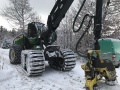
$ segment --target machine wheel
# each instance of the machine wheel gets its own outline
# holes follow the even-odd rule
[[[65,50],[67,49],[61,51],[63,55],[64,61],[63,71],[69,71],[73,69],[75,67],[76,63],[76,57],[74,53],[72,52],[74,51],[69,50]]]
[[[20,64],[21,62],[21,55],[22,47],[19,45],[14,44],[14,45],[11,46],[9,53],[10,63],[13,64]]]
[[[45,61],[43,53],[44,52],[40,52],[32,51],[28,53],[26,59],[26,63],[25,61],[26,65],[26,71],[28,76],[32,76],[41,75],[45,69]]]
[[[76,57],[74,53],[72,52],[74,51],[68,50],[62,50],[61,53],[63,57],[61,58],[58,57],[57,59],[54,59],[48,62],[51,67],[59,70],[65,71],[69,71],[73,69],[75,67],[76,63]]]
[[[24,49],[21,53],[21,65],[23,69],[26,69],[26,60],[27,54],[24,54]]]

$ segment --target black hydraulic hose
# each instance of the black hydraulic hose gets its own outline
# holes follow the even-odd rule
[[[90,16],[89,15],[90,19],[86,28],[85,29],[85,30],[77,42],[75,49],[78,55],[83,57],[87,57],[87,55],[84,55],[80,53],[79,52],[77,48],[78,48],[79,44],[84,36],[88,31],[92,24],[92,20],[93,18],[94,17]],[[89,16],[85,15],[84,18],[87,18]]]
[[[94,16],[89,16],[91,15],[87,14],[84,16],[80,25],[78,28],[78,29],[75,30],[75,24],[78,17],[82,9],[85,4],[86,0],[83,0],[82,4],[80,8],[77,13],[73,22],[73,32],[79,32],[81,29],[83,25],[86,18],[89,17],[90,18],[88,22],[88,24],[85,29],[85,30],[79,39],[76,45],[75,49],[78,55],[83,57],[87,57],[87,55],[80,53],[77,48],[78,48],[78,46],[82,39],[89,29],[91,27],[92,23],[92,19],[94,19]],[[110,1],[110,0],[107,1],[106,9],[107,9],[108,5],[109,7]],[[104,19],[106,16],[106,15],[104,15]],[[106,12],[104,13],[106,14]],[[93,27],[93,29],[94,29],[94,28]],[[106,10],[105,10],[105,11],[106,11]]]
[[[81,28],[83,24],[84,19],[83,19],[81,24],[80,26],[76,31],[74,27],[75,27],[75,24],[79,14],[81,11],[86,1],[87,0],[84,0],[78,12],[77,13],[73,22],[73,32],[78,32]]]
[[[77,50],[79,44],[82,39],[91,26],[92,22],[92,19],[95,17],[93,16],[88,15],[90,14],[86,14],[83,18],[81,23],[78,29],[76,31],[75,28],[75,24],[79,14],[80,14],[80,13],[82,9],[85,4],[86,0],[84,0],[78,12],[77,13],[73,22],[73,32],[77,32],[80,31],[83,25],[86,18],[89,17],[90,19],[88,22],[88,24],[86,28],[85,29],[85,30],[79,39],[77,43],[75,48],[76,52],[79,56],[86,57],[88,56],[84,55]]]

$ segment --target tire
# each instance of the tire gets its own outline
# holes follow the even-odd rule
[[[26,69],[26,56],[23,52],[22,50],[21,55],[21,65],[23,69]]]
[[[21,62],[21,55],[22,47],[19,45],[13,44],[15,45],[12,45],[10,49],[9,54],[10,63],[13,64],[20,64]]]
[[[25,66],[26,64],[26,70],[27,76],[36,76],[40,75],[44,72],[45,68],[45,61],[44,57],[43,52],[40,52],[33,51],[29,52],[27,56],[26,60],[25,64],[26,62]]]
[[[52,58],[53,59],[48,61],[50,62],[48,62],[50,66],[51,67],[55,69],[61,70],[64,71],[69,71],[73,69],[75,67],[76,63],[76,57],[74,53],[70,50],[61,50],[61,53],[62,57],[58,57]]]
[[[61,51],[64,59],[64,62],[63,71],[69,71],[73,69],[75,67],[76,63],[76,56],[74,52],[70,50],[65,49]]]

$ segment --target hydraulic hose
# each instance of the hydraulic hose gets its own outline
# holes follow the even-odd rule
[[[79,52],[78,49],[77,49],[79,44],[84,36],[88,31],[92,24],[92,18],[93,20],[94,16],[92,16],[88,14],[87,14],[84,16],[80,25],[78,28],[78,29],[75,30],[75,24],[78,17],[82,9],[85,4],[86,0],[84,0],[82,3],[82,4],[80,8],[77,13],[73,22],[73,32],[79,32],[81,29],[85,21],[85,19],[89,17],[88,25],[86,26],[85,30],[77,42],[75,49],[77,54],[82,57],[86,57],[88,56],[84,54]]]
[[[83,24],[84,19],[84,17],[80,26],[76,31],[75,28],[75,24],[79,14],[80,14],[80,13],[82,9],[85,4],[86,0],[84,0],[80,8],[77,13],[73,22],[73,32],[78,32],[81,28]]]
[[[84,54],[79,52],[77,48],[78,48],[79,44],[83,38],[84,36],[88,31],[92,24],[92,21],[93,17],[90,17],[90,19],[87,26],[86,26],[85,30],[77,42],[76,45],[75,49],[78,55],[84,57],[88,57]],[[86,17],[87,17],[87,16],[86,15]]]

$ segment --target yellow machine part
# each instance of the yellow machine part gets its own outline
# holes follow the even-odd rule
[[[92,80],[90,80],[86,79],[86,81],[85,85],[89,90],[93,90],[94,85],[97,84],[97,80],[98,82],[97,77],[96,77]]]
[[[98,58],[99,60],[100,58],[100,53],[99,55],[100,51],[101,50],[89,50],[88,53],[88,62],[86,64],[82,65],[81,66],[82,69],[84,70],[86,79],[85,88],[86,86],[87,90],[93,90],[95,84],[96,86],[97,84],[97,82],[103,77],[107,77],[108,80],[111,80],[112,76],[109,74],[111,74],[110,71],[107,70],[107,66],[102,68],[95,68],[91,65],[93,65],[92,62],[92,56],[94,56]],[[114,76],[116,75],[116,71],[112,71],[112,73],[114,73],[113,77]],[[104,64],[104,60],[100,60],[101,65],[103,62]],[[92,72],[94,71],[94,76],[93,74],[89,74]]]

